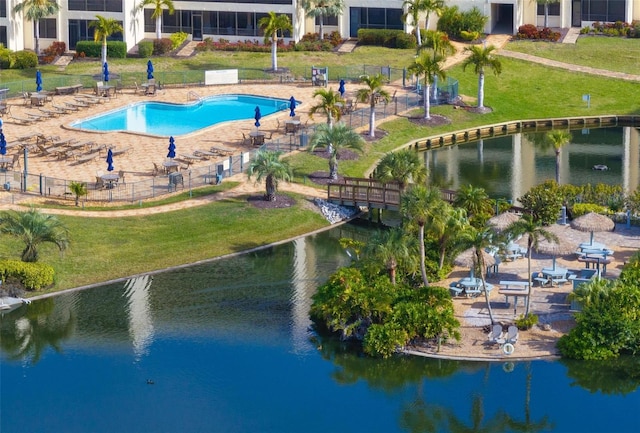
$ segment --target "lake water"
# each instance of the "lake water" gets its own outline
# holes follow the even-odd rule
[[[309,329],[308,310],[315,288],[348,259],[337,243],[341,235],[367,236],[349,225],[260,252],[37,301],[2,317],[0,333],[1,413],[0,430],[4,433],[21,432],[275,432],[504,432],[541,431],[570,432],[637,432],[640,428],[640,362],[632,359],[603,363],[559,362],[497,363],[445,361],[403,356],[382,360],[364,357],[337,341],[315,336]]]
[[[521,133],[442,148],[424,152],[423,156],[431,177],[446,188],[455,189],[470,183],[483,188],[494,198],[503,198],[515,201],[533,187],[548,179],[555,179],[555,153],[554,148],[540,144],[547,132]],[[640,183],[640,165],[639,134],[637,128],[623,127],[572,130],[572,141],[561,149],[560,182],[578,185],[589,183],[621,184],[627,191],[634,191]],[[594,165],[606,165],[609,169],[605,171],[594,170]]]

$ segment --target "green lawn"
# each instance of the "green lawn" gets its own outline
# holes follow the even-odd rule
[[[298,235],[327,225],[323,218],[300,204],[292,209],[276,210],[257,210],[242,199],[228,199],[197,208],[144,217],[120,218],[116,220],[84,218],[61,217],[71,230],[72,248],[63,255],[50,248],[43,249],[41,260],[54,266],[57,273],[56,290],[63,289],[192,262],[234,252]],[[549,68],[509,58],[502,58],[503,72],[499,77],[487,73],[485,87],[485,104],[493,109],[492,113],[481,115],[454,109],[450,106],[432,107],[432,113],[444,115],[451,120],[451,124],[434,128],[418,127],[403,116],[377,126],[390,132],[387,136],[367,146],[366,154],[356,161],[340,161],[339,174],[350,176],[361,176],[368,172],[382,155],[414,139],[469,127],[520,119],[607,114],[640,114],[640,85],[633,83]],[[284,52],[279,59],[281,66],[320,65],[335,67],[373,63],[400,68],[408,65],[413,58],[414,51],[364,47],[350,54]],[[249,63],[254,67],[268,67],[269,53],[208,53],[183,60],[168,58],[154,58],[155,70],[173,70],[183,68],[199,70],[215,67],[240,66]],[[580,39],[578,47],[555,45],[554,50],[579,50],[584,41],[594,45],[579,56],[559,55],[563,61],[578,63],[578,59],[591,53],[584,61],[594,66],[615,68],[618,60],[608,53],[620,50],[621,44],[632,41],[607,38]],[[317,170],[328,171],[328,160],[305,153],[290,157],[295,170],[296,181],[306,182],[307,175]],[[460,94],[475,98],[477,91],[477,76],[468,70],[464,73],[458,65],[449,71],[449,75],[459,81]],[[15,241],[4,237],[0,247],[0,258],[17,258],[22,248]],[[100,68],[97,61],[84,61],[71,64],[65,73],[90,73]],[[141,68],[142,59],[110,60],[111,68],[123,71]],[[35,76],[34,70],[21,72],[2,70],[2,81]],[[545,43],[517,42],[517,46],[535,54]],[[587,93],[591,95],[591,107],[587,108],[581,97]],[[55,67],[45,66],[50,74],[55,73]]]

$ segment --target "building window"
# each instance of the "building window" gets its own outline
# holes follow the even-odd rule
[[[323,25],[326,26],[338,26],[338,16],[324,16],[323,19]],[[315,25],[318,26],[320,25],[320,17],[316,17],[315,20]]]
[[[52,18],[39,19],[39,37],[47,39],[57,39],[57,32],[56,19]],[[35,36],[35,25],[34,27],[34,38]]]
[[[6,48],[8,43],[7,34],[7,27],[5,26],[0,26],[0,43]]]
[[[268,16],[266,13],[244,12],[202,11],[197,11],[202,17],[202,32],[206,35],[237,36],[258,37],[263,37],[264,33],[259,27],[258,23],[261,18]],[[166,9],[163,13],[161,32],[165,34],[181,31],[189,34],[193,34],[192,21],[192,15],[193,11],[185,10],[176,10],[171,16]],[[144,31],[148,33],[155,33],[155,19],[151,18],[153,11],[150,9],[145,9],[144,14]],[[286,38],[291,38],[291,32],[286,31],[283,36]],[[291,21],[292,16],[285,13]]]
[[[0,0],[0,17],[7,17],[7,9],[6,4],[7,0]],[[6,32],[6,27],[5,29],[5,34]]]
[[[401,18],[403,13],[402,9],[367,8],[353,7],[349,9],[350,19],[350,37],[357,37],[357,32],[359,28],[368,29],[383,29],[404,30],[404,24]]]
[[[549,3],[548,6],[548,15],[551,16],[559,16],[560,14],[560,2],[555,2],[557,3]],[[538,3],[537,8],[537,15],[542,16],[546,15],[545,14],[544,9],[544,4],[542,4]]]
[[[625,0],[582,0],[582,20],[585,21],[613,22],[620,21],[625,21]]]
[[[123,0],[68,0],[68,10],[83,11],[117,12],[123,12]]]
[[[95,20],[68,20],[69,42],[69,49],[75,49],[78,41],[93,41],[95,28],[88,25]],[[120,32],[113,34],[106,39],[109,41],[123,41],[123,34]],[[122,26],[122,21],[118,23]]]

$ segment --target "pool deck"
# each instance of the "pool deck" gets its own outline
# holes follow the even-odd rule
[[[104,98],[105,102],[55,117],[49,117],[30,124],[24,124],[11,117],[26,118],[26,112],[43,114],[36,108],[24,105],[21,99],[9,100],[11,114],[3,116],[3,131],[9,143],[23,136],[39,133],[49,136],[57,136],[61,139],[75,139],[81,142],[92,141],[119,149],[130,148],[127,152],[114,158],[115,171],[125,171],[127,183],[151,177],[153,170],[153,163],[160,164],[164,161],[168,150],[168,138],[154,137],[133,133],[82,131],[69,128],[71,122],[89,117],[139,101],[187,103],[189,93],[195,93],[202,97],[221,94],[247,94],[287,99],[293,96],[302,103],[296,110],[296,114],[301,116],[301,123],[321,123],[326,121],[324,116],[315,116],[313,120],[309,120],[308,111],[314,103],[313,92],[319,88],[306,83],[298,84],[251,84],[216,86],[172,88],[159,90],[155,96],[144,96],[127,89],[116,97]],[[177,157],[183,154],[193,154],[196,149],[208,150],[212,147],[230,148],[237,152],[253,150],[253,146],[242,143],[242,131],[246,134],[255,129],[252,109],[249,119],[222,123],[190,134],[175,137]],[[106,164],[104,155],[86,162],[69,159],[58,159],[52,155],[46,156],[30,152],[28,161],[30,174],[39,174],[60,179],[94,182],[97,172],[106,172]],[[289,142],[283,128],[277,129],[278,119],[281,125],[289,116],[288,110],[262,117],[260,130],[273,133],[273,139]],[[52,103],[63,107],[66,102],[74,102],[77,95],[55,95]],[[225,157],[220,157],[195,162],[194,166],[211,165]],[[353,97],[358,86],[350,85],[347,97]],[[8,156],[18,152],[16,147],[8,150]],[[49,102],[42,108],[51,109],[53,104]],[[21,151],[20,163],[22,168],[23,160]],[[337,84],[333,88],[337,90]]]

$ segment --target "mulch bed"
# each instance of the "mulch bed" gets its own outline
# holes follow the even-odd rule
[[[385,137],[388,133],[387,131],[380,129],[375,129],[374,131],[375,137],[370,137],[368,127],[366,130],[360,133],[364,140],[368,142],[372,142],[380,139]]]
[[[255,195],[247,197],[247,201],[255,207],[261,209],[276,209],[287,208],[291,207],[295,205],[295,201],[291,196],[285,195],[276,194],[276,201],[266,201],[264,195]]]
[[[409,121],[417,125],[422,126],[435,127],[448,124],[452,123],[447,117],[439,115],[431,114],[429,119],[425,119],[422,117],[409,117]]]
[[[338,180],[332,180],[329,176],[329,172],[323,171],[317,171],[312,173],[308,176],[309,180],[310,180],[316,184],[322,185],[326,185],[330,183],[339,183],[344,181],[344,176],[338,175]]]

